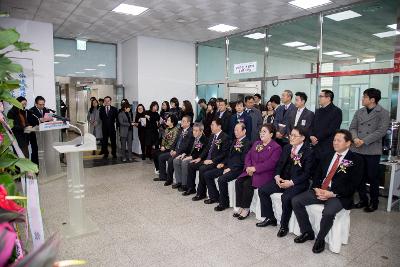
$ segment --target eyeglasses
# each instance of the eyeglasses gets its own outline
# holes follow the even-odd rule
[[[327,96],[323,95],[319,95],[319,98],[325,98]]]
[[[298,138],[303,136],[300,135],[294,135],[290,134],[289,137],[292,138]]]

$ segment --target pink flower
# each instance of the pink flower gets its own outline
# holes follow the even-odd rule
[[[19,205],[12,200],[10,200],[6,199],[7,193],[7,192],[4,186],[2,185],[0,185],[0,208],[2,208],[2,209],[14,212],[23,212],[24,210],[24,208]]]

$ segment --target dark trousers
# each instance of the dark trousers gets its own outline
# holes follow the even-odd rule
[[[159,158],[159,167],[160,175],[159,177],[164,180],[172,181],[173,180],[173,176],[174,168],[173,163],[174,157],[171,156],[169,151],[166,153],[160,154],[158,158]],[[167,164],[168,161],[168,166],[166,166]]]
[[[199,170],[200,166],[202,166],[202,161],[198,162],[200,163],[189,163],[188,167],[187,184],[187,188],[190,189],[195,189],[196,185],[195,184],[196,175],[196,171]]]
[[[335,197],[329,199],[325,201],[319,200],[316,196],[314,190],[308,190],[296,196],[292,200],[292,204],[293,210],[295,214],[299,224],[301,233],[312,232],[313,230],[306,210],[306,206],[314,204],[324,204],[324,208],[322,212],[322,218],[320,224],[320,230],[318,234],[317,239],[324,240],[326,236],[330,230],[333,224],[336,215],[343,207],[339,199]]]
[[[368,199],[366,185],[367,181],[370,185],[370,192],[371,204],[378,205],[379,201],[379,169],[380,155],[363,155],[356,153],[363,158],[364,162],[364,171],[362,180],[358,188],[359,197],[361,201],[368,203]]]
[[[209,195],[210,199],[214,199],[219,200],[220,205],[225,207],[229,207],[229,199],[228,186],[228,182],[235,180],[241,173],[241,170],[237,171],[233,170],[224,174],[223,173],[224,169],[220,169],[214,168],[204,173],[204,177],[206,182]],[[216,187],[215,180],[218,176],[219,193]]]
[[[29,140],[31,147],[31,161],[39,166],[38,150],[38,146],[35,132],[33,132],[29,134]]]
[[[146,154],[149,158],[151,155],[151,149],[150,151],[150,155],[148,149],[146,148],[146,144],[145,137],[144,133],[139,133],[138,135],[140,143],[140,145],[142,153],[142,159],[146,159]]]
[[[111,143],[112,155],[115,156],[116,156],[116,131],[114,130],[106,129],[106,131],[103,127],[103,134],[102,147],[102,151],[106,157],[109,153],[108,148],[108,140],[109,138]]]
[[[206,172],[211,170],[215,168],[217,164],[213,164],[205,165],[204,164],[199,167],[199,182],[197,188],[197,195],[200,196],[206,196],[207,190],[207,186],[206,181],[204,175]]]
[[[160,156],[162,159],[167,158],[170,156],[169,152],[170,154],[169,150],[163,150],[165,151],[157,150],[153,153],[153,160],[155,168],[158,172],[160,169]],[[165,163],[164,165],[164,174],[165,172]],[[162,178],[161,175],[161,170],[160,173],[160,178]],[[166,176],[165,174],[164,176]]]
[[[252,185],[252,177],[250,176],[246,176],[244,177],[238,178],[235,183],[236,199],[236,206],[240,208],[242,208],[249,209],[251,204],[254,192],[254,188]]]
[[[261,187],[258,191],[261,205],[261,216],[271,219],[276,219],[274,215],[272,204],[271,195],[274,193],[282,193],[281,197],[282,207],[282,215],[280,221],[281,227],[288,228],[289,221],[291,217],[292,211],[292,206],[291,202],[293,197],[308,189],[306,185],[293,186],[289,188],[285,189],[280,188],[274,180]]]

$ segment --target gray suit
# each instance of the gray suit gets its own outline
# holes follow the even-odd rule
[[[309,110],[305,107],[298,120],[297,125],[295,125],[295,121],[297,112],[297,109],[292,110],[289,115],[288,120],[287,134],[291,134],[290,133],[295,126],[299,126],[304,127],[307,131],[309,134],[314,117],[314,112],[313,112]]]
[[[126,160],[125,150],[126,152],[126,147],[127,145],[128,155],[128,159],[131,159],[132,155],[132,150],[133,130],[131,124],[133,121],[131,117],[129,120],[128,116],[131,116],[131,113],[126,113],[122,111],[118,113],[118,119],[120,127],[119,126],[121,142],[122,158]]]
[[[252,108],[251,110],[247,110],[245,111],[250,117],[252,121],[252,128],[251,141],[252,143],[258,140],[259,140],[259,132],[262,126],[263,122],[261,111],[256,108]]]
[[[358,138],[363,140],[364,144],[359,148],[353,147],[352,150],[357,153],[365,155],[382,155],[382,139],[385,135],[389,127],[390,119],[389,112],[383,108],[378,104],[368,115],[367,109],[364,107],[358,110],[355,114],[352,121],[349,129],[352,134],[353,138]]]

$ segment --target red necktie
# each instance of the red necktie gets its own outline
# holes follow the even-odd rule
[[[342,155],[338,154],[337,153],[337,157],[329,172],[327,176],[324,180],[322,184],[321,189],[326,190],[327,190],[332,179],[339,165],[340,159]]]

